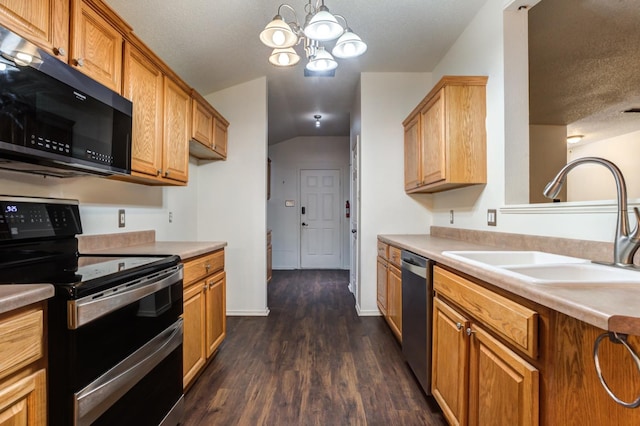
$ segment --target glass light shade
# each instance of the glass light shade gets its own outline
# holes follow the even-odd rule
[[[367,45],[363,42],[359,36],[347,29],[343,35],[338,40],[331,53],[336,57],[341,58],[353,58],[362,55],[367,49]]]
[[[324,47],[319,47],[316,54],[314,58],[309,61],[306,67],[310,71],[318,72],[325,71],[329,71],[335,69],[338,65],[330,53],[325,50]]]
[[[344,32],[344,28],[338,23],[336,18],[331,14],[325,6],[321,6],[319,10],[311,19],[304,29],[304,34],[309,38],[320,41],[327,41],[336,39]]]
[[[297,64],[300,60],[299,56],[292,47],[282,49],[274,49],[269,58],[269,62],[275,66],[284,67],[293,66]]]
[[[260,40],[267,46],[273,48],[286,48],[294,46],[298,42],[298,37],[287,23],[283,21],[279,15],[278,14],[265,28],[260,34]]]

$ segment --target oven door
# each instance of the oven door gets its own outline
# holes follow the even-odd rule
[[[153,279],[138,279],[78,300],[64,300],[60,295],[51,301],[49,312],[50,379],[49,384],[49,423],[57,425],[143,425],[176,424],[180,421],[182,405],[182,311],[183,307],[182,288],[182,264],[154,275]]]

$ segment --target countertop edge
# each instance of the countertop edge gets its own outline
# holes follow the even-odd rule
[[[381,241],[426,257],[438,263],[485,282],[496,287],[604,330],[630,334],[640,334],[640,311],[632,309],[628,306],[639,306],[628,301],[640,301],[640,287],[635,288],[627,286],[604,285],[533,285],[509,275],[478,267],[443,255],[442,251],[455,250],[496,250],[495,246],[481,245],[463,241],[425,235],[385,235],[377,235]],[[612,305],[618,307],[613,310]]]
[[[4,284],[0,286],[0,314],[15,310],[44,300],[54,296],[54,286],[50,284]]]
[[[211,252],[221,249],[227,246],[227,241],[154,241],[156,242],[98,250],[86,254],[111,254],[115,255],[119,254],[154,255],[178,255],[184,261]]]

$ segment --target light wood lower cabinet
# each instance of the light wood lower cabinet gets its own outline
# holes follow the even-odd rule
[[[401,262],[400,249],[378,240],[377,247],[377,306],[384,317],[393,333],[400,342],[402,341],[402,293]]]
[[[535,426],[539,424],[539,370],[500,340],[504,339],[511,345],[518,339],[509,336],[510,331],[523,329],[531,318],[537,319],[537,314],[531,310],[459,276],[436,266],[434,270],[434,286],[437,296],[434,300],[433,347],[432,356],[432,392],[449,423],[455,425]],[[488,332],[495,327],[492,321],[501,326],[508,333]],[[525,336],[523,340],[539,339],[535,336]],[[482,317],[488,318],[486,324],[480,321]],[[449,300],[451,295],[463,295]]]
[[[224,249],[186,260],[184,267],[184,288],[183,301],[184,307],[183,318],[184,322],[183,351],[183,386],[186,390],[193,382],[211,359],[226,336],[226,275],[224,269]]]
[[[44,303],[0,315],[0,425],[4,426],[41,425],[46,425],[46,371],[45,348]]]

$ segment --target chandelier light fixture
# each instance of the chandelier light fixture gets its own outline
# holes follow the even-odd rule
[[[345,18],[341,15],[330,13],[323,0],[316,0],[314,4],[309,0],[304,9],[306,13],[304,24],[300,25],[295,9],[287,4],[281,4],[278,8],[277,14],[260,34],[260,40],[267,46],[273,49],[269,59],[270,64],[280,67],[287,67],[294,66],[300,61],[300,57],[293,47],[299,44],[303,45],[307,60],[306,69],[313,72],[325,72],[335,70],[338,64],[334,57],[343,59],[356,57],[362,55],[367,49],[366,43],[350,29]],[[282,9],[292,11],[294,20],[286,23],[281,14]],[[330,52],[326,50],[324,43],[338,39]],[[338,18],[345,22],[343,26],[338,22]]]

